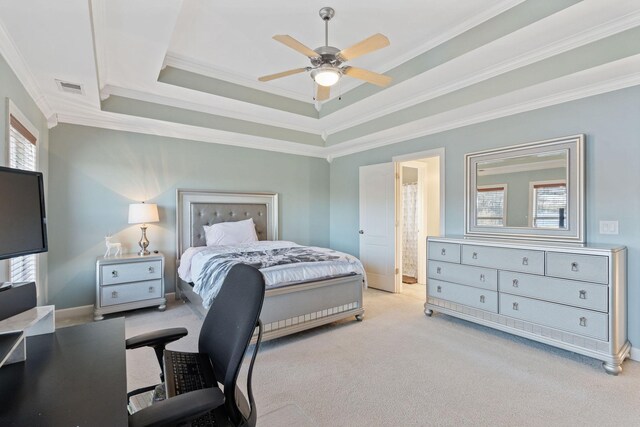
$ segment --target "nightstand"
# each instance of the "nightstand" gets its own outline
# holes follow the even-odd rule
[[[98,257],[96,265],[96,301],[94,315],[94,320],[102,320],[105,314],[158,305],[159,310],[163,311],[166,307],[166,300],[164,294],[164,256],[160,254],[142,256],[135,254],[112,257]]]

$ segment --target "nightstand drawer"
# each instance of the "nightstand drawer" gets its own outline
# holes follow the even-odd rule
[[[120,285],[105,286],[101,287],[101,306],[107,306],[156,298],[160,298],[162,295],[162,280],[152,280],[150,281],[144,281]]]
[[[139,281],[157,279],[162,278],[162,262],[159,260],[136,262],[103,265],[101,268],[102,285],[106,285]]]

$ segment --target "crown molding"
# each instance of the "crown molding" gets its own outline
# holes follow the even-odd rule
[[[308,118],[307,122],[315,124],[315,126],[308,126],[296,124],[296,120],[285,120],[296,115],[238,101],[238,110],[217,107],[212,103],[199,102],[162,94],[148,90],[142,91],[112,84],[107,84],[100,93],[101,100],[105,100],[112,95],[194,111],[236,119],[296,131],[318,135],[322,133],[321,126],[317,119]],[[214,95],[206,94],[207,98],[214,97],[228,106],[232,105],[227,98],[218,97]]]
[[[58,114],[58,122],[65,123],[138,133],[219,144],[305,156],[326,158],[326,148],[313,146],[261,137],[211,129],[158,120],[101,111],[69,111]]]
[[[308,94],[304,94],[294,91],[272,87],[259,82],[255,77],[245,74],[215,66],[197,60],[175,52],[167,52],[162,68],[169,66],[194,73],[246,87],[260,91],[286,97],[311,104],[313,103]]]
[[[542,92],[544,86],[551,86],[542,83],[538,88],[527,88],[531,96],[529,100],[492,107],[487,105],[495,102],[495,98],[472,105],[463,107],[383,131],[329,147],[328,153],[332,158],[336,158],[417,138],[487,121],[580,99],[633,86],[640,85],[640,72],[634,72],[617,77],[586,83],[579,87],[562,91],[550,90],[551,95],[535,95],[536,90]],[[508,100],[514,98],[514,92],[502,97]],[[558,80],[571,80],[577,78],[573,75]],[[611,67],[607,67],[605,74],[610,71]]]
[[[427,72],[390,89],[397,88],[398,93],[401,88],[404,93],[411,93],[416,95],[401,101],[389,104],[384,108],[379,108],[380,103],[376,97],[381,97],[381,92],[350,107],[351,118],[338,125],[331,126],[332,116],[327,116],[320,119],[325,125],[325,131],[328,136],[416,105],[446,94],[514,70],[571,50],[635,27],[640,26],[640,10],[612,20],[608,22],[573,35],[505,61],[500,62],[480,70],[474,70],[470,77],[423,90],[432,76]],[[369,114],[364,113],[365,108],[370,110]],[[388,91],[383,97],[389,99]]]
[[[0,53],[4,58],[37,106],[43,115],[49,128],[55,126],[56,121],[54,112],[43,93],[37,84],[35,78],[29,69],[25,61],[13,40],[0,20]]]

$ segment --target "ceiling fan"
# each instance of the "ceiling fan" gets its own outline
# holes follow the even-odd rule
[[[334,9],[330,7],[325,7],[319,10],[319,15],[325,23],[325,45],[312,50],[289,35],[274,35],[274,39],[303,54],[309,58],[312,66],[290,70],[261,77],[257,80],[264,82],[304,72],[311,71],[310,75],[317,85],[316,100],[320,101],[328,99],[330,94],[330,87],[336,83],[344,75],[359,79],[383,87],[387,86],[391,81],[391,77],[356,67],[341,65],[345,62],[390,45],[389,41],[386,36],[378,33],[348,48],[340,50],[328,44],[328,23],[335,15]]]

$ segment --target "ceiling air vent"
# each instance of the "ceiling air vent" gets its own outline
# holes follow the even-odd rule
[[[83,89],[81,84],[68,82],[56,79],[55,80],[58,87],[61,91],[76,94],[83,94]]]

